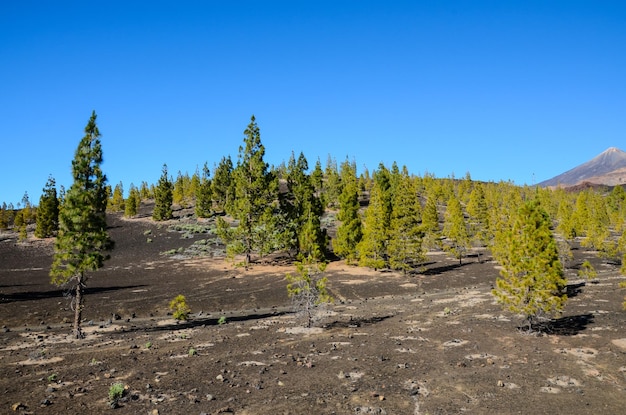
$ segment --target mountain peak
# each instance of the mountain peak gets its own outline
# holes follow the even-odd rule
[[[544,187],[559,186],[573,186],[585,182],[612,186],[626,183],[626,153],[616,147],[611,147],[589,161],[553,178],[540,183],[538,185]]]

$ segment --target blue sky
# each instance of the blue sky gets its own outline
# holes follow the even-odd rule
[[[235,161],[251,114],[256,115],[269,164],[277,164],[302,151],[312,166],[318,158],[325,164],[329,154],[340,163],[347,157],[372,172],[380,163],[406,165],[413,174],[463,177],[468,171],[473,179],[531,184],[546,180],[588,160],[612,146],[626,150],[626,3],[603,1],[158,1],[23,1],[1,2],[0,13],[0,201],[18,203],[26,190],[35,205],[50,174],[65,187],[71,186],[70,164],[92,110],[97,112],[105,160],[102,166],[112,185],[157,181],[165,162],[174,177],[179,170],[191,174],[207,161],[210,168],[227,154]]]

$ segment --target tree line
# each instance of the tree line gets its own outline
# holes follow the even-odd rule
[[[355,162],[347,159],[339,165],[329,156],[324,169],[319,159],[311,169],[305,155],[292,153],[288,161],[273,167],[264,160],[265,152],[259,127],[253,115],[245,131],[235,164],[227,155],[215,166],[212,177],[207,164],[193,175],[179,173],[174,180],[164,163],[161,176],[156,184],[141,183],[139,189],[132,184],[125,199],[122,182],[111,188],[99,168],[101,150],[94,112],[72,163],[74,183],[70,189],[57,192],[54,178],[48,179],[37,207],[32,206],[26,194],[19,209],[3,204],[0,210],[0,229],[14,228],[24,240],[28,225],[36,224],[34,234],[38,238],[56,236],[56,254],[53,269],[54,282],[64,283],[74,277],[77,287],[84,285],[85,271],[99,268],[106,256],[102,252],[112,246],[102,234],[90,239],[91,248],[76,248],[81,233],[101,232],[106,226],[105,212],[122,212],[129,217],[137,215],[143,201],[153,200],[152,218],[157,222],[173,218],[173,206],[193,207],[197,218],[215,218],[218,236],[226,246],[227,255],[247,267],[255,258],[278,252],[286,252],[302,264],[321,264],[336,256],[348,263],[378,269],[392,269],[408,273],[420,271],[430,249],[444,250],[462,263],[471,253],[475,256],[487,251],[504,267],[494,290],[495,299],[515,312],[525,314],[530,325],[539,313],[561,311],[565,302],[563,269],[572,258],[571,247],[575,240],[607,259],[622,264],[621,272],[626,274],[626,193],[622,187],[583,190],[576,192],[515,185],[510,182],[473,182],[469,173],[462,179],[412,175],[405,166],[380,164],[371,174],[366,168],[358,175]],[[91,225],[75,227],[76,217]],[[89,265],[77,265],[82,254]],[[92,256],[86,253],[93,248],[99,254]]]

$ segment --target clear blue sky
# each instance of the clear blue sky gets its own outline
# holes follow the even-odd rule
[[[319,157],[324,166],[330,153],[339,163],[347,157],[372,171],[381,163],[406,165],[413,174],[462,177],[469,171],[473,179],[531,184],[548,179],[590,159],[612,146],[626,150],[626,2],[620,1],[270,1],[23,1],[2,1],[0,11],[0,201],[18,203],[26,190],[36,205],[49,174],[67,188],[71,185],[70,164],[92,110],[97,112],[105,159],[103,167],[110,184],[155,183],[165,162],[171,174],[193,172],[207,161],[211,169],[225,154],[235,159],[251,114],[257,117],[268,163],[277,164],[302,151],[312,166]]]

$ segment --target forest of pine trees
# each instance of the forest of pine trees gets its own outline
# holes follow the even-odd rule
[[[106,187],[107,212],[121,212],[129,219],[137,215],[142,203],[154,202],[152,217],[156,222],[173,218],[173,207],[193,208],[197,218],[214,218],[217,232],[231,258],[241,256],[246,267],[257,258],[276,252],[286,252],[296,260],[312,259],[324,261],[337,257],[351,264],[378,269],[389,268],[407,273],[420,271],[428,250],[443,250],[462,264],[467,257],[488,250],[505,269],[494,296],[511,308],[525,313],[531,322],[534,311],[522,308],[510,299],[513,285],[528,283],[514,279],[519,267],[511,247],[529,235],[545,253],[548,246],[556,293],[562,284],[554,259],[556,255],[562,268],[571,255],[569,251],[575,240],[587,248],[595,250],[602,258],[622,264],[622,272],[626,272],[626,192],[622,186],[574,191],[515,185],[509,182],[475,182],[468,174],[462,179],[415,175],[394,163],[389,167],[382,163],[372,172],[366,169],[358,174],[355,161],[347,159],[339,165],[329,154],[325,167],[318,159],[312,168],[304,154],[292,153],[287,163],[277,167],[266,163],[260,128],[253,116],[244,132],[236,164],[226,155],[210,171],[206,163],[191,176],[179,171],[174,179],[164,163],[161,176],[156,184],[142,182],[139,188],[131,184],[125,199],[123,183]],[[33,207],[26,195],[17,208],[3,203],[0,209],[0,229],[13,229],[22,240],[28,238],[29,229],[36,238],[55,237],[67,198],[63,188],[57,192],[55,180],[49,177],[38,205]],[[528,230],[521,215],[542,220],[541,229],[533,233]],[[543,310],[560,310],[559,295],[545,300]],[[529,243],[525,248],[535,256],[540,255]]]

